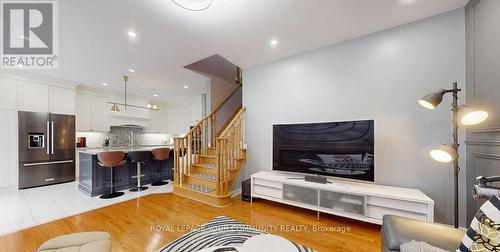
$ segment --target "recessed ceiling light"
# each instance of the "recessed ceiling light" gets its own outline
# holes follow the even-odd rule
[[[187,89],[188,87],[188,85],[184,85],[184,88]]]
[[[156,93],[154,93],[153,96],[156,97],[159,95]]]
[[[276,46],[278,44],[278,40],[277,39],[274,39],[270,40],[269,44],[272,46]]]
[[[170,0],[174,3],[180,7],[191,11],[200,11],[204,10],[208,8],[212,5],[214,0]]]
[[[102,85],[107,87],[109,84],[105,82],[103,82]]]
[[[137,35],[134,31],[128,31],[128,35],[131,37],[135,38]]]
[[[134,73],[136,71],[133,69],[128,69],[129,72]]]
[[[412,4],[417,2],[417,0],[399,0],[400,4],[406,4],[404,5]]]

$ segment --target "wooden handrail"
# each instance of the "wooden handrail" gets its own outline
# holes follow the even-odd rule
[[[225,97],[221,103],[206,117],[208,117],[213,114],[217,112],[232,96],[242,85],[243,84],[237,84]]]
[[[246,110],[245,106],[238,111],[238,113],[232,118],[234,118],[226,127],[222,133],[216,138],[218,139],[222,139],[226,136],[228,132],[233,126],[236,122],[238,120],[233,120],[240,117],[242,113],[246,111]]]
[[[242,85],[240,82],[239,84],[234,87],[226,96],[222,102],[216,108],[216,109],[211,112],[205,117],[195,123],[191,129],[185,134],[188,135],[194,131],[196,127],[200,125],[203,121],[207,120],[215,114],[231,97]],[[176,136],[178,137],[173,137],[174,139],[177,138],[183,138],[185,137]]]

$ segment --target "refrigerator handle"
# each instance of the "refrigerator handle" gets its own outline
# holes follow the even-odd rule
[[[47,155],[51,154],[50,153],[50,128],[49,121],[47,121],[46,124],[47,131],[45,132],[47,132],[46,145],[45,143],[47,150]]]
[[[54,154],[54,121],[51,121],[51,154]]]

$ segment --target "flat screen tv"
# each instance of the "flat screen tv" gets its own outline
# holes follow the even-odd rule
[[[273,125],[273,170],[329,176],[368,181],[374,181],[374,165],[375,161],[374,152],[374,120],[363,120],[361,121],[353,121],[318,123],[285,124]]]

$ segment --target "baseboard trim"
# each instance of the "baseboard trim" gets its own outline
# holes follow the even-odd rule
[[[235,190],[233,190],[232,194],[231,198],[232,196],[232,198],[237,196],[241,194],[242,192],[241,186],[240,188],[239,188]]]

